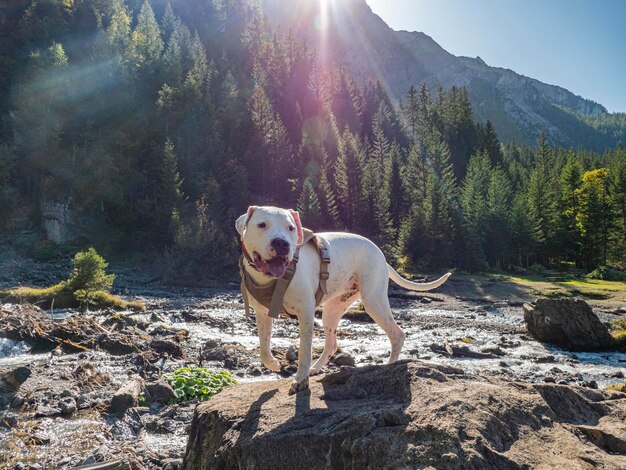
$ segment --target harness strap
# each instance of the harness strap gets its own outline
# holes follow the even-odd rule
[[[283,302],[284,296],[295,274],[299,257],[299,251],[300,247],[296,247],[295,253],[284,274],[277,282],[272,296],[268,315],[276,320],[283,308]]]
[[[283,302],[285,294],[295,274],[299,257],[300,246],[296,248],[294,255],[287,268],[283,276],[266,286],[256,286],[254,282],[246,272],[244,267],[245,259],[249,261],[249,256],[242,243],[244,253],[240,259],[240,268],[242,279],[241,286],[241,290],[246,316],[248,319],[250,315],[249,295],[253,295],[258,300],[255,291],[272,289],[271,300],[269,303],[269,310],[268,315],[273,318],[277,319],[281,312],[285,311],[283,307]],[[310,231],[306,230],[305,237],[301,246],[311,241],[313,241],[321,257],[319,285],[315,295],[316,305],[320,304],[322,299],[327,293],[327,289],[326,282],[329,277],[328,266],[330,263],[330,257],[326,246],[324,240]]]
[[[321,256],[320,275],[320,279],[318,293],[321,288],[323,296],[328,293],[326,283],[329,277],[328,265],[330,264],[330,257],[324,240],[320,237],[316,237],[317,246]],[[317,303],[319,304],[320,298]],[[317,294],[316,297],[317,300]]]
[[[245,284],[244,276],[242,276],[242,279],[240,287],[241,292],[244,304],[244,308],[246,317],[246,319],[250,319],[250,307],[248,295],[248,291]]]

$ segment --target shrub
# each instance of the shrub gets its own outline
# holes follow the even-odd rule
[[[169,374],[163,376],[167,380],[174,390],[176,402],[188,401],[197,397],[202,401],[207,400],[218,393],[224,388],[237,382],[228,371],[215,372],[208,369],[194,366],[180,368]]]
[[[600,266],[586,276],[587,278],[592,279],[602,280],[609,281],[626,281],[626,270],[620,269],[615,267],[607,266]]]
[[[0,298],[8,301],[27,302],[47,307],[66,308],[81,306],[100,308],[110,307],[122,310],[129,309],[142,310],[146,307],[140,302],[128,302],[110,293],[114,279],[114,274],[106,274],[105,270],[108,264],[92,247],[86,251],[78,252],[72,260],[72,271],[69,279],[47,288],[39,288],[21,287],[0,291]]]
[[[92,246],[88,250],[76,253],[72,261],[72,270],[70,278],[67,280],[68,288],[74,292],[79,290],[108,292],[111,290],[115,276],[114,274],[106,274],[105,270],[109,264],[101,257]]]

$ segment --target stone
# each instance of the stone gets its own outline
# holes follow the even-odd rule
[[[221,393],[198,405],[194,414],[183,464],[185,470],[245,468],[291,469],[364,468],[471,468],[492,469],[515,468],[589,468],[588,456],[591,452],[597,468],[625,468],[626,427],[618,425],[626,414],[626,399],[610,399],[611,393],[574,386],[513,382],[495,377],[467,376],[455,368],[418,361],[400,361],[390,365],[342,369],[336,373],[310,378],[310,388],[292,396],[288,394],[291,379],[247,383],[224,389]]]
[[[70,416],[77,410],[77,405],[76,401],[73,397],[69,396],[64,396],[66,397],[61,398],[58,403],[58,407],[60,411],[63,416]]]
[[[334,355],[332,359],[332,361],[335,365],[340,366],[345,366],[354,367],[355,365],[355,361],[353,357],[346,353],[342,352]]]
[[[10,429],[15,427],[18,423],[18,416],[12,413],[7,413],[3,415],[0,415],[0,428]]]
[[[167,355],[174,358],[182,358],[184,354],[181,345],[173,341],[167,340],[154,339],[150,343],[149,347],[156,352],[161,355]]]
[[[29,378],[31,374],[31,370],[27,367],[20,367],[6,371],[0,371],[0,393],[15,393],[25,381]]]
[[[539,341],[553,344],[574,351],[593,351],[610,349],[613,345],[613,340],[607,328],[593,312],[591,308],[585,301],[573,299],[540,299],[531,304],[523,304],[524,317],[529,333]]]
[[[295,346],[291,345],[288,349],[285,355],[285,357],[289,362],[293,362],[297,361],[298,357],[298,352]]]
[[[158,381],[146,384],[145,390],[146,396],[151,402],[156,402],[164,404],[168,404],[175,398],[175,394],[173,388],[169,384],[169,383],[162,379],[158,380]]]

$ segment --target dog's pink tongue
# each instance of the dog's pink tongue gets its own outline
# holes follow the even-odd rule
[[[283,263],[268,263],[268,270],[270,274],[274,277],[280,278],[284,275],[286,268],[285,264]]]

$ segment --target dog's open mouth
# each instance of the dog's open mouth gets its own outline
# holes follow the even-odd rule
[[[289,264],[288,258],[284,256],[277,256],[272,258],[268,260],[264,260],[260,255],[260,254],[255,251],[253,254],[254,258],[254,263],[257,269],[263,273],[269,276],[277,278],[281,278],[284,274]]]

